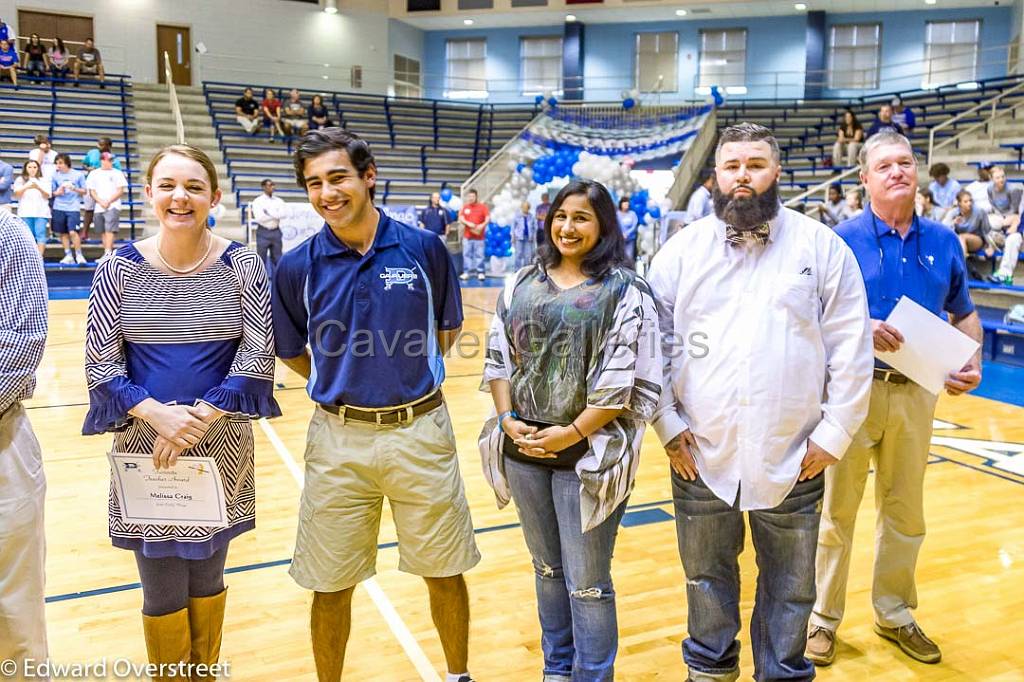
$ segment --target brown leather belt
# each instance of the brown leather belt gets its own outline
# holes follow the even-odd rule
[[[430,395],[416,402],[406,406],[397,408],[384,408],[372,410],[361,409],[348,406],[338,406],[323,404],[318,404],[322,409],[343,419],[379,425],[393,425],[411,422],[414,418],[439,407],[443,402],[443,392],[439,389]]]
[[[894,370],[889,370],[878,368],[874,368],[874,380],[897,384],[904,384],[909,381],[908,377]]]

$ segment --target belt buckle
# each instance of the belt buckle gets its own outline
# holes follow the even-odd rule
[[[411,423],[414,417],[413,406],[408,406],[395,411],[396,417],[396,425],[399,425]]]

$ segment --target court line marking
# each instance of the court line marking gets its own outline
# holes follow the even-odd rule
[[[424,682],[441,682],[440,678],[424,652],[374,577],[370,577],[361,583],[417,671]],[[266,418],[261,418],[257,422],[301,489],[304,484],[304,474],[286,446]]]

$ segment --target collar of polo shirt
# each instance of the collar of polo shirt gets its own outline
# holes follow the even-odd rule
[[[391,220],[384,211],[378,208],[379,218],[376,234],[372,245],[367,254],[385,248],[398,245],[398,238]],[[323,238],[322,243],[325,254],[331,257],[359,255],[358,251],[347,246],[336,236],[326,222],[321,231]]]

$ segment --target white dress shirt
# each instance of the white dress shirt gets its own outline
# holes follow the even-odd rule
[[[648,278],[659,307],[665,366],[662,399],[652,424],[663,444],[689,427],[696,440],[695,462],[703,482],[721,499],[732,505],[738,497],[740,510],[767,509],[780,505],[797,481],[809,438],[834,457],[841,458],[867,413],[873,368],[873,353],[865,286],[854,254],[834,232],[816,220],[782,207],[772,223],[768,244],[727,244],[724,223],[713,214],[691,225],[671,238],[654,257]]]
[[[250,205],[251,218],[261,227],[268,229],[279,229],[281,218],[286,217],[288,210],[285,202],[279,198],[262,193],[252,201]]]

